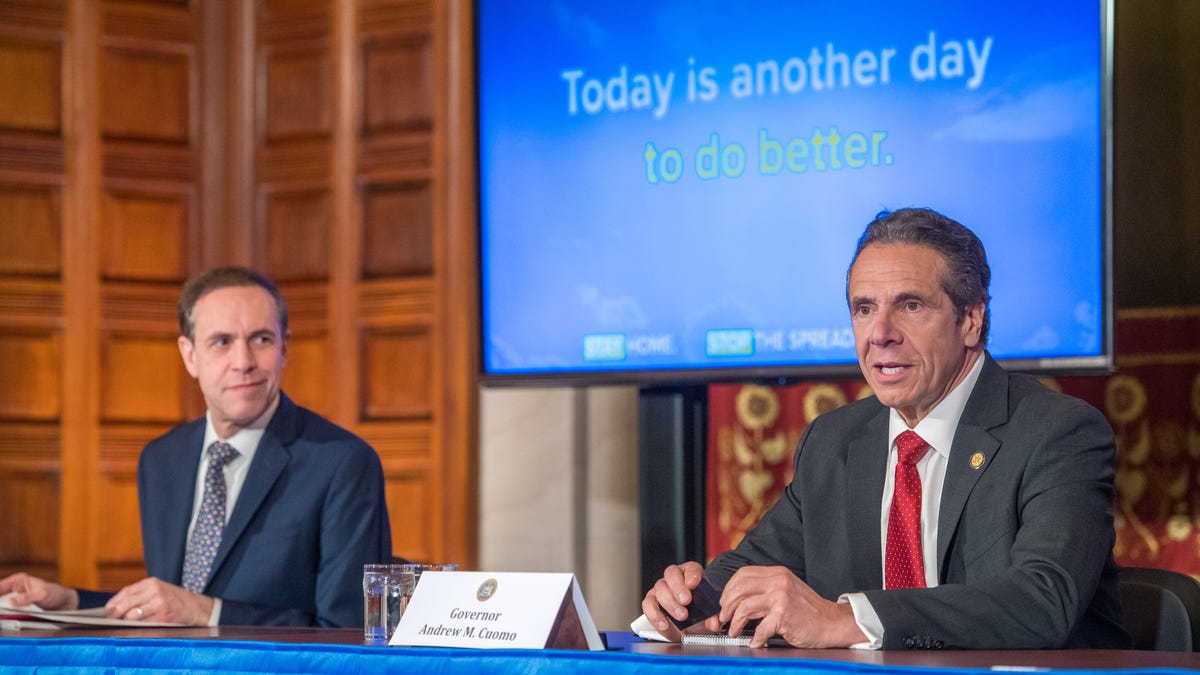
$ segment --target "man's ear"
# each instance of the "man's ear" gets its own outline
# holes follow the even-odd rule
[[[186,369],[193,378],[197,378],[197,371],[195,363],[195,346],[192,340],[182,335],[178,337],[178,345],[183,362]]]
[[[985,306],[980,304],[968,308],[963,320],[963,328],[964,346],[970,349],[980,346]]]
[[[291,334],[290,329],[284,332],[282,339],[281,348],[281,355],[284,360],[284,364],[286,364],[287,350],[290,342]]]

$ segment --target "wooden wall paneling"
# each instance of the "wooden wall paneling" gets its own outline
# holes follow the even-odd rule
[[[0,348],[6,356],[0,362],[0,469],[0,577],[23,570],[53,579],[59,577],[63,451],[62,423],[65,403],[63,248],[64,90],[66,12],[62,2],[26,3],[0,2],[0,179]]]
[[[0,329],[25,327],[39,331],[52,330],[60,332],[63,325],[64,302],[62,283],[57,279],[49,279],[22,277],[12,274],[10,270],[0,267],[0,274],[5,278],[0,278]]]
[[[106,425],[129,423],[147,423],[152,426],[173,425],[198,417],[205,411],[202,396],[183,364],[177,345],[178,332],[176,304],[179,290],[178,284],[152,284],[132,282],[110,282],[105,284],[101,300],[102,321],[97,336],[101,370],[102,393],[98,419]]]
[[[177,332],[137,333],[106,331],[101,335],[101,421],[105,423],[120,422],[181,422],[183,417],[184,388],[192,385],[182,365],[176,342]]]
[[[137,280],[151,282],[169,282],[180,284],[186,279],[196,257],[197,247],[196,208],[191,190],[149,192],[143,187],[137,190],[107,189],[103,196],[99,224],[103,246],[100,272],[105,280]]]
[[[0,433],[4,433],[7,440],[0,456],[0,530],[5,534],[0,540],[0,578],[19,570],[54,578],[58,576],[58,523],[60,519],[59,440],[56,426],[39,426],[0,424]]]
[[[478,555],[478,407],[479,403],[478,366],[478,288],[476,227],[477,211],[475,160],[473,9],[472,0],[447,0],[437,3],[434,19],[435,53],[442,55],[435,67],[435,81],[444,83],[435,104],[434,117],[437,121],[435,155],[441,167],[438,208],[434,221],[440,224],[434,252],[439,266],[438,290],[443,361],[439,408],[442,414],[441,439],[443,450],[442,480],[447,497],[444,518],[453,537],[447,541],[447,555],[474,563]]]
[[[29,40],[0,34],[0,91],[16,93],[0,97],[0,128],[46,133],[56,135],[61,132],[62,109],[61,92],[62,55],[60,42],[53,40]]]
[[[193,0],[109,0],[102,5],[102,33],[108,38],[119,37],[127,41],[180,45],[197,43],[198,19],[197,5],[204,4]]]
[[[441,387],[432,353],[436,352],[435,303],[431,278],[415,278],[361,283],[358,301],[361,363],[358,368],[362,382],[358,429],[378,451],[384,464],[393,535],[393,553],[415,560],[470,563],[474,560],[445,558],[452,552],[445,544],[458,534],[447,530],[443,514],[446,508],[436,427],[441,421],[436,405]]]
[[[99,109],[101,135],[108,141],[122,139],[192,146],[197,135],[199,114],[199,67],[196,54],[200,46],[199,12],[194,3],[184,2],[104,2],[101,7],[101,35]]]
[[[203,86],[201,132],[201,161],[202,201],[205,206],[201,213],[201,269],[221,264],[252,264],[252,257],[257,191],[255,168],[256,150],[256,48],[255,35],[256,3],[240,0],[236,2],[206,2],[201,5],[204,30],[200,61]]]
[[[193,87],[193,63],[189,49],[180,53],[164,50],[151,51],[114,48],[103,49],[100,69],[102,78],[101,131],[106,139],[130,139],[187,144],[192,135]]]
[[[0,577],[16,571],[28,570],[57,577],[58,539],[57,525],[60,515],[60,452],[61,442],[58,425],[54,423],[41,424],[18,422],[0,424],[0,432],[6,440],[0,448],[0,533]]]
[[[361,236],[359,261],[360,391],[359,424],[380,451],[387,475],[389,504],[393,515],[393,548],[397,554],[416,559],[445,561],[460,533],[449,530],[442,515],[447,508],[438,426],[444,423],[440,404],[443,385],[440,346],[442,339],[433,292],[438,272],[433,245],[438,176],[430,149],[435,123],[433,109],[438,90],[433,77],[432,11],[430,2],[364,0],[359,7],[355,55],[360,73],[361,109],[355,125],[359,135],[358,171]],[[470,566],[475,561],[459,558],[452,560]],[[413,433],[418,424],[424,433]]]
[[[7,483],[0,493],[20,499],[23,506],[34,493],[46,518],[36,524],[54,540],[52,549],[31,550],[21,523],[6,523],[0,531],[14,531],[13,539],[0,556],[0,565],[24,560],[41,570],[56,559],[59,487],[57,474],[60,462],[63,365],[62,316],[62,262],[63,80],[65,12],[61,4],[43,3],[39,5],[0,5],[0,92],[0,162],[0,343],[12,350],[0,365],[0,417],[16,423],[41,422],[35,428],[54,444],[38,451],[52,450],[51,478],[40,471],[14,470],[10,463],[0,462]],[[14,511],[14,517],[31,512]]]
[[[257,188],[253,261],[280,284],[289,301],[291,342],[282,386],[296,402],[349,427],[349,420],[338,415],[337,383],[351,373],[337,349],[338,330],[330,319],[337,303],[329,282],[337,272],[333,251],[336,190],[332,173],[332,137],[337,103],[334,97],[334,55],[330,39],[333,3],[274,1],[255,6],[254,125]]]
[[[331,195],[323,181],[316,184],[278,184],[262,187],[261,208],[260,244],[258,248],[262,253],[264,270],[278,283],[297,281],[325,281],[330,277]]]
[[[363,361],[360,370],[363,376],[362,406],[359,419],[366,421],[420,419],[432,419],[434,415],[432,396],[433,383],[432,360],[433,353],[432,336],[429,327],[420,325],[366,329],[363,333],[361,352]]]
[[[64,138],[71,139],[64,151],[63,242],[64,341],[63,371],[71,378],[71,385],[63,390],[61,522],[58,529],[60,550],[60,580],[67,584],[93,588],[97,582],[95,559],[97,536],[94,524],[98,511],[98,395],[99,261],[96,216],[100,211],[101,149],[99,130],[99,107],[100,3],[83,0],[68,0],[64,69]]]
[[[386,39],[370,40],[365,44],[363,58],[364,131],[366,135],[391,132],[427,131],[433,128],[434,89],[430,40],[427,29],[423,32]]]
[[[190,274],[199,259],[199,133],[201,112],[199,11],[193,3],[147,3],[103,2],[99,8],[98,52],[95,67],[99,80],[92,110],[100,143],[99,206],[88,224],[90,234],[100,245],[91,272],[99,288],[98,319],[91,336],[97,360],[92,386],[97,393],[91,418],[96,429],[90,500],[104,502],[103,516],[95,509],[87,524],[92,538],[90,574],[96,586],[115,589],[144,576],[135,472],[137,458],[145,442],[204,409],[178,354],[175,303],[180,282]]]
[[[336,419],[357,431],[357,414],[363,373],[357,368],[360,362],[357,322],[359,308],[357,294],[360,267],[361,211],[357,193],[360,179],[357,168],[360,151],[359,133],[361,69],[357,60],[358,36],[354,26],[358,2],[343,2],[333,4],[330,26],[331,55],[337,84],[330,92],[334,98],[334,125],[330,151],[332,196],[331,249],[332,270],[329,287],[332,300],[330,322],[335,328],[331,335],[331,346],[340,358],[348,377],[339,378],[334,384],[337,400]]]
[[[139,507],[136,480],[136,467],[141,450],[147,442],[169,430],[177,420],[164,424],[105,424],[101,433],[99,466],[100,472],[99,489],[105,500],[105,516],[97,521],[98,541],[96,564],[99,588],[116,589],[145,577],[141,538]]]
[[[104,497],[104,517],[98,519],[96,525],[98,542],[95,562],[97,587],[103,589],[116,590],[146,577],[146,572],[142,551],[137,489],[136,482],[133,477],[114,477],[108,474],[102,474],[97,481],[97,489]]]
[[[0,427],[0,512],[0,577],[16,571],[29,570],[56,578],[61,495],[61,433],[62,391],[64,384],[62,354],[62,285],[57,279],[23,278],[9,267],[0,265],[0,350],[5,356],[0,362]]]
[[[257,111],[255,124],[260,148],[273,142],[314,137],[328,138],[332,131],[332,88],[329,38],[331,7],[337,3],[307,2],[303,0],[272,0],[258,4],[256,17],[257,37],[256,73]]]
[[[43,275],[58,277],[61,272],[62,221],[61,194],[57,185],[26,185],[8,182],[0,182],[0,246],[0,269],[7,273]]]
[[[434,485],[436,478],[430,471],[406,471],[385,467],[387,479],[386,495],[391,523],[393,554],[413,561],[466,564],[458,559],[446,556],[444,539],[438,535],[439,525],[434,513],[439,501],[435,497]]]
[[[327,417],[332,417],[333,409],[328,370],[331,364],[328,333],[324,331],[312,332],[293,330],[287,353],[287,364],[283,374],[281,387],[294,402]]]
[[[311,137],[328,137],[332,130],[331,67],[328,44],[322,43],[266,48],[262,60],[262,92],[263,98],[261,127],[267,143]]]
[[[474,561],[456,557],[447,543],[456,534],[447,530],[444,516],[445,508],[441,487],[442,475],[429,452],[432,441],[433,425],[427,421],[405,422],[376,422],[359,425],[360,434],[378,451],[382,459],[392,534],[393,553],[418,562],[455,562],[467,566]]]
[[[417,276],[428,276],[434,273],[433,230],[433,185],[428,179],[390,184],[368,185],[363,195],[363,278],[375,278]]]
[[[64,386],[64,376],[62,370],[62,342],[59,333],[50,330],[35,332],[24,329],[2,329],[0,333],[0,353],[6,355],[0,361],[0,381],[5,383],[0,389],[0,420],[31,420],[51,422],[58,421],[62,414],[62,393]]]
[[[98,336],[100,357],[99,433],[95,493],[104,497],[103,515],[92,522],[97,538],[94,563],[97,587],[114,590],[145,576],[141,544],[136,479],[136,462],[144,445],[177,424],[202,413],[204,407],[194,384],[184,367],[177,346],[176,310],[177,282],[166,284],[137,280],[105,282],[100,300],[101,320]]]
[[[336,372],[340,378],[345,371],[330,346],[328,317],[329,308],[327,283],[283,283],[281,290],[288,302],[290,339],[287,349],[287,363],[283,373],[281,387],[296,403],[329,418],[333,418],[334,402],[331,388]]]

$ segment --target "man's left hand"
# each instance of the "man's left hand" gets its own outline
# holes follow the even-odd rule
[[[856,623],[850,604],[838,604],[823,598],[785,567],[769,567],[747,566],[737,571],[725,586],[721,598],[721,611],[718,617],[708,619],[707,627],[715,632],[724,624],[729,623],[729,636],[739,635],[749,620],[759,619],[750,647],[764,647],[770,637],[779,635],[795,648],[823,648],[846,647],[868,640]]]
[[[108,618],[185,624],[196,626],[207,626],[213,609],[213,598],[195,593],[153,577],[149,577],[121,589],[106,604]]]

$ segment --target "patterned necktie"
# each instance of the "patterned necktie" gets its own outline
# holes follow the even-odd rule
[[[219,546],[225,525],[226,489],[223,467],[240,454],[230,445],[216,440],[208,449],[208,463],[202,500],[197,519],[187,546],[183,570],[183,588],[196,593],[202,592],[208,580],[212,564]]]
[[[898,459],[895,474],[895,487],[888,520],[885,561],[885,589],[926,587],[922,554],[921,511],[922,491],[920,478],[916,465],[931,446],[910,429],[897,436]]]

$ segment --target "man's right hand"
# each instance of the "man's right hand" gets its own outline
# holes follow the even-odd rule
[[[665,570],[663,575],[647,593],[642,603],[642,608],[646,617],[663,637],[674,642],[679,642],[681,638],[679,630],[669,619],[666,612],[680,620],[686,619],[688,615],[687,606],[692,602],[692,590],[698,586],[703,576],[703,568],[698,562],[687,562],[680,565],[672,565]]]
[[[78,609],[79,600],[78,593],[73,589],[20,572],[0,580],[0,597],[9,593],[16,593],[11,599],[13,606],[21,606],[35,604],[45,610],[57,611]]]

